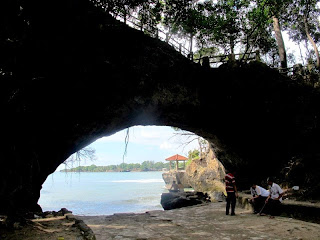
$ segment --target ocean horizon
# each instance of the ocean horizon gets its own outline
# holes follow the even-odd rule
[[[40,198],[38,202],[44,211],[58,211],[62,208],[66,208],[71,211],[76,215],[88,216],[101,215],[111,215],[115,213],[129,213],[127,212],[141,213],[153,210],[163,210],[160,202],[161,198],[161,194],[168,191],[162,178],[162,172],[83,172],[79,173],[71,172],[56,172],[49,175],[42,188]]]

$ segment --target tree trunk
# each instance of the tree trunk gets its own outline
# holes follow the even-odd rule
[[[192,34],[190,34],[190,43],[189,47],[190,45],[189,54],[189,59],[193,61],[193,39],[194,35]]]
[[[304,25],[306,34],[308,39],[312,45],[314,49],[316,55],[317,61],[316,65],[317,69],[320,69],[320,58],[318,49],[316,44],[313,39],[311,35],[310,35],[308,23],[307,21],[307,17],[305,15],[304,18]]]
[[[281,68],[287,68],[287,59],[285,47],[281,31],[280,22],[279,24],[279,19],[275,16],[272,17],[273,21],[273,26],[277,43],[278,46],[278,50],[281,64]]]
[[[230,48],[231,54],[234,54],[234,50],[235,44],[234,43],[234,39],[231,35],[230,40]]]
[[[191,55],[193,51],[193,35],[191,32],[190,37],[190,46],[189,44],[190,48],[189,50],[190,52]]]
[[[300,53],[301,61],[302,59],[302,64],[305,65],[303,56],[300,44],[300,43],[299,41],[298,45]]]

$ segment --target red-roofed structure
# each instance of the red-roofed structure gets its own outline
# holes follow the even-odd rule
[[[189,159],[185,157],[178,154],[177,154],[175,155],[174,155],[170,157],[165,159],[166,161],[176,161],[175,167],[176,171],[183,170],[185,170],[185,161],[186,161]],[[179,168],[179,161],[183,161],[184,164],[183,168]],[[170,162],[169,167],[170,165],[170,170],[172,169],[171,162]]]
[[[169,161],[185,161],[189,159],[185,157],[178,154],[175,155],[170,157],[164,160]]]

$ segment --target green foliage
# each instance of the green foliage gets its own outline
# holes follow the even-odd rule
[[[89,0],[91,2],[114,15],[120,15],[125,19],[132,15],[136,16],[143,24],[145,29],[149,26],[154,29],[160,26],[166,29],[169,38],[173,35],[179,38],[179,42],[188,42],[192,51],[193,41],[198,45],[197,58],[210,55],[228,54],[234,51],[238,53],[251,52],[258,50],[265,56],[261,59],[269,59],[267,63],[275,66],[279,60],[276,41],[273,34],[272,17],[276,16],[284,30],[288,32],[291,40],[307,45],[308,38],[306,32],[306,28],[315,43],[320,43],[320,26],[318,21],[320,13],[318,0],[206,0],[202,1],[192,0],[119,0],[110,1],[106,0]],[[12,73],[18,69],[16,59],[19,59],[20,50],[28,36],[33,30],[35,26],[36,6],[32,1],[10,0],[5,0],[0,2],[0,48],[2,52],[0,59],[0,66],[2,74],[15,75]],[[308,49],[307,54],[304,58],[306,63],[311,57],[314,61],[317,54],[317,46],[313,43],[313,50]],[[307,20],[307,26],[304,21]]]
[[[273,33],[274,29],[272,24],[273,17],[277,18],[281,26],[288,31],[291,39],[299,43],[307,40],[305,23],[303,21],[303,17],[307,17],[309,33],[316,43],[320,41],[320,28],[318,20],[319,15],[318,0],[312,0],[207,0],[203,1],[191,0],[139,0],[135,1],[125,0],[108,1],[106,0],[93,0],[99,5],[103,5],[107,11],[115,13],[130,13],[135,12],[143,24],[151,25],[152,27],[156,27],[160,24],[166,28],[169,40],[173,35],[181,39],[185,39],[185,42],[189,42],[189,50],[193,51],[193,41],[196,41],[198,49],[194,57],[198,58],[222,54],[228,54],[238,50],[241,53],[253,52],[257,50],[262,54],[270,65],[276,65],[282,57],[281,61],[286,61],[285,56],[285,50],[279,39],[276,40]],[[306,59],[313,58],[316,50],[308,52]],[[277,34],[281,34],[281,27]]]
[[[186,165],[187,167],[190,163],[191,165],[192,160],[195,159],[199,158],[200,156],[200,151],[196,149],[192,150],[191,152],[191,149],[188,153],[188,162],[187,160]]]
[[[61,170],[63,172],[112,172],[133,171],[160,171],[164,168],[170,169],[169,168],[169,163],[158,162],[150,161],[145,161],[141,164],[137,163],[132,163],[128,164],[126,163],[122,163],[119,165],[98,166],[97,166],[93,164],[89,166],[79,166],[74,168]]]
[[[191,152],[191,149],[188,153],[188,159],[192,159],[191,160],[199,157],[200,155],[200,154],[199,150],[195,149],[193,150]]]
[[[319,23],[320,9],[317,0],[298,0],[294,1],[288,6],[287,13],[285,17],[285,21],[284,28],[288,31],[290,39],[299,44],[301,42],[313,41],[315,44],[320,42],[320,27]],[[314,59],[314,55],[317,50],[315,45],[313,45],[314,51],[309,51],[305,57],[306,63],[310,59]],[[309,39],[308,35],[309,33]]]

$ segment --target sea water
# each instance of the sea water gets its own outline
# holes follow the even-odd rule
[[[48,176],[43,186],[38,204],[42,207],[43,211],[57,211],[62,208],[66,208],[71,211],[76,215],[110,215],[116,213],[121,213],[132,212],[139,213],[151,210],[162,210],[160,202],[162,193],[167,191],[165,188],[165,184],[162,178],[162,172],[90,172],[72,173],[56,172]]]

